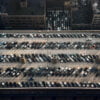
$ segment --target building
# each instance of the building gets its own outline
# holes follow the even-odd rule
[[[7,13],[1,13],[0,16],[1,16],[0,18],[2,22],[2,27],[3,25],[5,29],[32,29],[36,30],[37,29],[41,29],[39,30],[45,29],[45,25],[46,17],[45,19],[43,4],[42,6],[39,0],[36,1],[38,2],[34,3],[34,1],[26,0],[17,0],[19,1],[14,0],[10,0],[7,7],[8,7],[7,9]]]
[[[100,1],[98,0],[92,0],[93,15],[92,26],[93,29],[100,29]]]
[[[82,3],[83,0],[74,0],[72,10],[71,8],[72,16],[72,22],[71,20],[72,25],[72,29],[77,29],[86,30],[91,29],[92,18],[93,14],[92,9],[91,0],[84,0],[84,3],[83,1]]]
[[[35,0],[37,1],[31,0],[8,0],[7,3],[2,4],[5,6],[1,6],[2,13],[0,14],[1,18],[1,23],[5,28],[6,29],[37,29],[36,27],[37,25],[39,30],[43,29],[54,30],[80,30],[78,29],[82,30],[99,29],[100,27],[100,15],[99,11],[100,7],[99,8],[100,3],[99,0],[58,0]],[[4,14],[5,13],[7,14]]]
[[[3,22],[3,24],[5,27],[5,29],[35,29],[35,30],[39,28],[40,30],[41,28],[41,30],[45,28],[45,16],[43,15],[15,15],[1,14],[1,18]]]

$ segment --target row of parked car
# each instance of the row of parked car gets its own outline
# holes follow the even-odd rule
[[[0,55],[0,63],[12,63],[16,62],[19,63],[19,62],[23,63],[27,63],[28,61],[28,63],[39,62],[37,63],[42,62],[50,62],[48,63],[55,62],[65,63],[70,62],[81,62],[94,63],[97,58],[98,60],[99,56],[97,55],[89,55],[75,54],[57,54],[53,55],[39,54],[21,54],[19,55],[13,54],[9,55]]]
[[[50,32],[52,33],[21,33],[23,34],[19,33],[12,33],[14,34],[10,33],[0,33],[0,38],[89,38],[87,37],[96,38],[100,38],[100,34],[98,33],[94,33],[90,32],[92,33],[84,32],[78,32],[74,33],[76,32],[72,33],[74,32],[70,33],[72,32],[66,33],[54,33]]]
[[[52,50],[57,49],[95,49],[100,50],[100,42],[93,43],[89,42],[60,42],[62,43],[58,42],[31,42],[33,43],[25,42],[20,42],[22,43],[14,42],[2,42],[4,41],[0,42],[0,49],[10,49],[8,50],[15,49],[54,49]]]
[[[83,68],[79,67],[79,68],[65,67],[41,67],[37,68],[26,68],[23,72],[24,77],[27,77],[25,76],[30,77],[37,77],[35,76],[39,77],[43,77],[41,76],[48,77],[53,77],[51,76],[60,77],[70,77],[68,76],[73,77],[87,77],[87,76],[92,74],[93,75],[94,73],[94,76],[99,77],[100,75],[100,69],[93,67],[88,67],[90,68],[87,67]]]
[[[100,83],[98,82],[99,83],[87,82],[65,82],[67,81],[63,82],[57,82],[49,81],[51,82],[45,81],[40,82],[42,81],[38,82],[40,81],[34,81],[32,82],[17,82],[19,83],[15,82],[0,82],[0,88],[30,88],[34,87],[32,88],[37,87],[46,87],[53,88],[51,87],[55,88],[53,87],[57,88],[55,87],[62,87],[60,88],[65,87],[63,88],[67,87],[65,88],[72,88],[70,87],[77,88],[100,88]]]
[[[95,77],[99,77],[100,75],[100,69],[93,67],[88,67],[90,68],[86,67],[84,68],[78,67],[80,68],[65,67],[45,67],[31,68],[25,68],[11,67],[12,68],[8,68],[4,70],[1,68],[0,71],[0,77],[19,77],[21,75],[24,77],[29,77],[31,79],[34,77],[54,77],[52,76],[59,77],[70,77],[68,76],[73,77],[87,77],[87,76],[92,74],[93,76],[93,73]]]

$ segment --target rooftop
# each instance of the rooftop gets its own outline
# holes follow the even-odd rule
[[[42,0],[27,0],[27,7],[21,7],[21,4],[19,3],[26,1],[24,0],[25,1],[17,0],[3,0],[5,1],[1,0],[0,1],[0,12],[6,12],[10,15],[40,15],[44,14],[44,0],[40,1]]]

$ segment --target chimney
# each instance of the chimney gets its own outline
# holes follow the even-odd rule
[[[27,0],[20,0],[20,7],[23,8],[27,8]]]

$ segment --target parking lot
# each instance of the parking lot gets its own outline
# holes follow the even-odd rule
[[[33,37],[25,37],[25,35],[29,33],[20,33],[6,32],[6,34],[15,34],[14,36],[17,34],[17,36],[19,35],[20,36],[20,34],[24,36],[20,37],[14,37],[9,38],[5,36],[0,38],[0,42],[2,42],[6,43],[4,46],[8,46],[10,45],[6,42],[13,43],[11,42],[23,43],[21,42],[36,43],[66,43],[70,42],[72,44],[68,45],[74,48],[66,47],[67,48],[57,48],[53,47],[53,44],[50,48],[48,44],[48,49],[46,49],[44,48],[45,44],[41,49],[41,44],[39,48],[38,49],[36,44],[35,43],[35,47],[31,48],[24,47],[26,48],[26,49],[19,47],[18,49],[14,48],[6,49],[8,48],[4,47],[3,46],[1,43],[0,47],[2,47],[0,50],[0,56],[9,55],[2,58],[1,57],[0,64],[0,68],[2,68],[4,72],[1,73],[5,73],[4,69],[5,70],[8,68],[23,68],[27,69],[32,68],[43,68],[41,67],[57,68],[61,67],[66,69],[67,67],[70,68],[77,68],[75,69],[82,68],[90,68],[95,67],[99,69],[100,69],[100,65],[95,62],[96,61],[91,62],[91,60],[94,58],[89,58],[93,56],[91,55],[98,56],[99,58],[100,52],[99,46],[98,44],[98,49],[96,49],[97,44],[95,47],[90,49],[88,47],[84,49],[85,48],[77,49],[76,47],[78,44],[74,46],[73,43],[77,42],[86,43],[91,43],[91,45],[94,43],[98,43],[100,42],[100,38],[98,37],[92,37],[95,32],[88,32],[88,34],[84,32],[82,33],[76,32],[76,34],[80,34],[82,37],[78,37],[76,38],[77,35],[74,38],[73,34],[75,35],[75,31],[74,33],[68,32],[53,32],[55,33],[51,32],[39,32],[37,36],[35,37],[31,35]],[[25,82],[29,82],[30,80],[30,78],[32,78],[31,83],[34,79],[34,81],[39,82],[70,82],[86,82],[99,83],[99,77],[95,77],[95,74],[90,74],[86,77],[77,77],[69,76],[71,77],[63,76],[42,76],[28,77],[24,77],[22,72],[18,77],[6,77],[1,75],[0,78],[0,82],[14,82],[18,83]],[[19,61],[13,62],[15,61],[13,57],[14,54],[15,56],[22,57],[21,59],[25,62],[17,62]],[[52,35],[53,34],[59,34],[69,35],[70,37],[60,37],[60,35],[56,36],[57,35],[53,35],[57,37],[52,37]],[[35,61],[31,60],[34,58],[30,58],[33,53],[33,55],[38,54],[38,56],[36,57],[34,56]],[[43,37],[42,33],[43,34],[49,34],[49,37],[47,38]],[[46,55],[51,57],[49,62],[48,63],[48,58],[45,58],[45,54]],[[75,58],[79,56],[81,60],[81,61]],[[85,38],[82,34],[86,34],[87,37]],[[2,32],[1,31],[1,35],[3,33],[4,36],[5,32]],[[85,56],[87,56],[87,58],[81,58]],[[33,33],[32,32],[28,34],[35,34]],[[57,58],[56,59],[54,55],[56,55]],[[42,54],[42,56],[40,55],[39,57],[39,54]],[[62,44],[60,45],[63,47]],[[62,56],[62,57],[59,56],[63,55]],[[11,45],[14,46],[16,45]],[[23,56],[26,55],[25,57]],[[23,45],[25,45],[24,43]],[[74,55],[74,59],[73,57]],[[58,59],[59,57],[59,61]],[[71,36],[70,35],[71,33]],[[59,47],[59,44],[58,45]],[[54,48],[51,48],[52,47]],[[62,55],[59,55],[60,54]],[[95,58],[94,59],[95,61]]]

